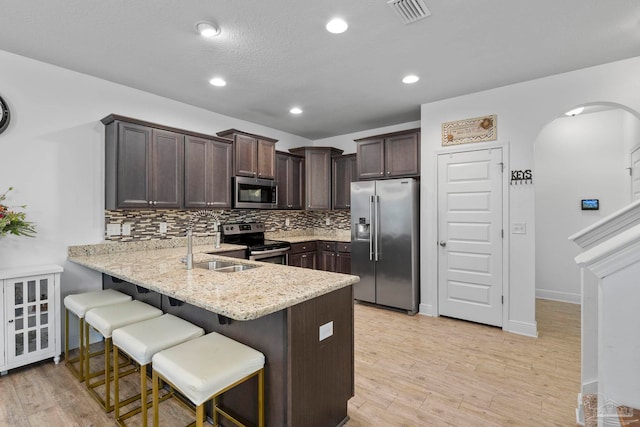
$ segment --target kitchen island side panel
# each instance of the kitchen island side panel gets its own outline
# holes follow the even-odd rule
[[[290,392],[288,398],[289,426],[306,426],[329,427],[341,425],[347,418],[347,402],[354,394],[354,329],[353,287],[349,286],[288,308],[288,348]],[[320,341],[320,327],[332,322],[333,334]]]

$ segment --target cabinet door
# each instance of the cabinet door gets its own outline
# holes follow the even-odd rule
[[[329,210],[331,206],[331,156],[329,151],[323,150],[308,150],[306,156],[305,168],[306,182],[306,210]]]
[[[257,140],[253,138],[244,135],[236,134],[234,137],[234,144],[235,176],[242,176],[255,177],[257,174],[257,152],[256,148]]]
[[[419,149],[419,134],[414,133],[389,138],[385,140],[385,155],[386,177],[416,176],[420,174],[420,165],[419,160],[420,156]]]
[[[289,189],[289,196],[288,200],[290,209],[303,209],[304,197],[304,159],[296,156],[294,157],[290,157],[289,166],[290,164],[290,173],[288,189]]]
[[[172,132],[156,129],[152,129],[151,176],[152,202],[153,208],[178,208],[182,207],[183,200],[184,180],[183,170],[184,164],[184,135]]]
[[[231,208],[232,186],[232,150],[233,148],[231,144],[219,141],[211,141],[209,145],[210,162],[207,166],[207,173],[210,178],[208,191],[209,197],[209,207],[218,209],[227,208]]]
[[[257,139],[257,172],[259,178],[270,179],[275,179],[275,142]]]
[[[147,127],[128,123],[118,122],[117,159],[117,208],[141,208],[148,207],[151,200],[151,187],[149,171],[150,171],[151,129]]]
[[[291,266],[299,267],[303,268],[316,269],[316,252],[306,252],[304,253],[289,254],[289,261],[288,265]]]
[[[278,209],[288,209],[290,204],[289,201],[289,174],[290,166],[289,164],[290,156],[278,153],[276,156],[276,178],[278,186],[278,203],[277,205]]]
[[[338,252],[336,255],[336,266],[335,271],[339,273],[351,274],[351,254],[346,252]]]
[[[356,160],[355,155],[350,155],[349,156],[333,157],[332,209],[350,209],[350,185],[353,179],[353,174],[352,170]]]
[[[10,279],[5,280],[5,309],[7,324],[7,362],[12,363],[18,360],[23,360],[27,363],[32,360],[39,360],[45,355],[54,353],[56,336],[54,327],[57,320],[55,316],[55,283],[53,275],[43,275],[20,278]]]
[[[210,141],[208,140],[191,136],[186,136],[185,141],[185,188],[184,192],[185,196],[185,208],[196,208],[203,209],[209,207],[209,203],[207,191],[208,185],[208,152],[207,148]]]
[[[384,162],[384,139],[379,138],[363,141],[359,141],[357,144],[357,153],[358,175],[359,179],[378,179],[384,176],[385,165]]]
[[[185,136],[185,180],[184,185],[185,207],[205,209],[218,208],[231,208],[231,188],[232,144],[190,136]]]
[[[331,272],[335,271],[335,251],[329,251],[323,250],[319,252],[319,256],[318,269]]]

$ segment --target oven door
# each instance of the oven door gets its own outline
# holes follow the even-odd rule
[[[288,265],[288,253],[289,249],[272,249],[274,250],[256,251],[250,251],[249,261],[250,260],[272,263],[275,264]]]

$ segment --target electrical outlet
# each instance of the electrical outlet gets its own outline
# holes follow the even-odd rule
[[[109,223],[106,228],[107,236],[119,236],[121,233],[120,228],[120,224],[118,223]]]
[[[122,235],[125,236],[130,236],[131,234],[131,223],[124,223],[122,226]]]
[[[285,219],[285,226],[288,226],[286,227],[290,226],[290,219],[291,218],[287,217]]]
[[[325,223],[327,226],[331,224],[331,221],[329,216],[328,215],[325,219]]]
[[[324,324],[319,327],[319,341],[322,341],[332,336],[333,334],[333,321],[331,321],[325,324]]]
[[[159,233],[162,234],[166,234],[167,232],[167,223],[165,222],[161,222],[159,225]]]

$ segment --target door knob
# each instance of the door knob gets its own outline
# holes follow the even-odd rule
[[[441,247],[445,247],[446,245],[446,241],[440,241],[439,244]]]

